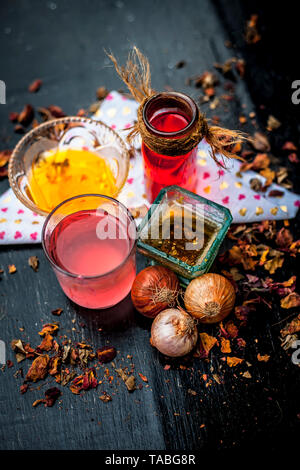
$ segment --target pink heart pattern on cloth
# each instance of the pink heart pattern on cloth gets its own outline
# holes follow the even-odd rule
[[[44,218],[35,213],[23,206],[21,202],[16,198],[12,190],[10,189],[0,196],[0,244],[23,244],[40,242],[41,238],[41,234]]]
[[[236,160],[231,161],[228,169],[222,169],[209,157],[209,145],[203,140],[199,145],[197,165],[198,169],[198,182],[197,193],[231,209],[234,223],[260,221],[266,219],[286,219],[295,217],[300,204],[300,197],[276,184],[271,185],[266,194],[258,194],[251,189],[250,181],[254,178],[258,178],[264,184],[265,178],[253,171],[239,173],[240,163]],[[40,243],[41,239],[41,232],[44,218],[24,207],[10,189],[0,196],[0,244]],[[100,120],[114,129],[124,138],[125,138],[137,117],[138,103],[113,90],[106,98],[94,116],[95,120]],[[140,139],[136,139],[135,143],[136,153],[135,157],[130,160],[130,168],[128,178],[118,198],[123,203],[128,207],[137,207],[145,204],[149,207],[150,205],[145,196],[142,157],[140,151]],[[269,197],[268,193],[273,190],[279,190],[283,192],[282,197]]]

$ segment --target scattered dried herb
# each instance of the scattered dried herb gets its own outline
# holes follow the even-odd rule
[[[29,266],[36,272],[38,271],[39,264],[39,260],[38,260],[37,256],[31,256],[30,258],[29,256],[28,262]]]
[[[135,377],[132,375],[127,375],[127,373],[121,368],[117,369],[116,370],[116,371],[124,382],[129,392],[133,392],[136,388],[135,381]]]
[[[112,401],[112,397],[108,394],[106,392],[102,392],[104,393],[100,396],[99,397],[102,402],[106,403],[110,401]]]

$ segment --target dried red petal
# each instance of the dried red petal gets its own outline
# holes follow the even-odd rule
[[[65,117],[66,115],[61,108],[61,107],[54,105],[49,105],[47,109],[49,110],[52,115],[56,118]]]
[[[48,407],[52,407],[55,403],[57,399],[61,396],[61,392],[57,387],[53,387],[45,391],[45,406]]]
[[[18,117],[18,122],[24,126],[28,126],[32,121],[34,117],[34,109],[31,104],[26,104],[23,109],[20,113]]]
[[[9,120],[12,122],[17,122],[18,120],[19,113],[15,112],[10,112],[9,115]]]
[[[51,334],[51,335],[56,333],[59,328],[60,327],[56,324],[48,323],[50,324],[47,324],[43,325],[42,331],[39,332],[40,337],[41,336],[45,336],[47,334]]]
[[[293,142],[288,141],[282,146],[282,150],[297,151],[297,148]]]
[[[144,375],[141,373],[139,373],[140,378],[145,382],[147,383],[148,382],[148,378]]]
[[[46,333],[41,343],[37,348],[37,352],[39,353],[42,351],[49,351],[52,349],[53,345],[53,336],[48,333]]]
[[[107,89],[106,88],[102,86],[103,87],[99,87],[96,92],[97,99],[100,100],[104,99],[108,94],[109,93]]]
[[[61,362],[61,358],[57,356],[58,357],[53,357],[50,359],[48,368],[49,370],[49,375],[54,376],[58,374],[60,370]]]
[[[35,382],[39,380],[41,380],[45,378],[48,372],[49,355],[43,355],[42,356],[38,356],[33,362],[30,368],[27,373],[26,378],[27,381],[31,381]]]
[[[96,372],[95,368],[91,368],[82,375],[76,377],[73,381],[70,387],[70,391],[71,390],[73,394],[80,394],[81,391],[84,390],[86,391],[93,388],[97,388],[98,384],[98,382],[96,378]]]
[[[42,80],[38,79],[35,80],[29,85],[28,90],[29,92],[34,93],[35,93],[41,88],[42,84]]]
[[[28,384],[24,384],[20,386],[20,392],[21,394],[25,394],[27,391],[29,387],[29,386]]]
[[[11,156],[12,152],[12,150],[11,150],[5,149],[7,150],[1,150],[0,153],[0,167],[4,167],[8,162]]]
[[[31,268],[36,272],[38,271],[39,261],[37,257],[38,256],[30,256],[28,260],[28,263]]]
[[[115,348],[114,347],[110,347],[106,346],[108,347],[104,347],[97,349],[97,356],[98,360],[102,363],[107,363],[112,361],[116,356],[117,352]]]
[[[51,313],[55,316],[60,316],[63,311],[63,309],[59,308],[58,309],[52,310],[52,311]]]
[[[25,129],[24,128],[21,124],[17,124],[14,128],[14,132],[18,134],[23,134],[25,133]]]

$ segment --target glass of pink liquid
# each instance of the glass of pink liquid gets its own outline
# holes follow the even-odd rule
[[[75,196],[58,205],[48,216],[44,224],[42,235],[43,249],[65,294],[78,305],[92,309],[108,308],[115,305],[127,296],[131,289],[136,273],[136,227],[134,219],[124,205],[111,197],[94,194]]]

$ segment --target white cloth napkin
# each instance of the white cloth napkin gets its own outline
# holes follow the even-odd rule
[[[255,192],[251,189],[250,182],[253,178],[257,178],[264,183],[265,179],[255,171],[248,171],[239,175],[240,162],[234,159],[230,164],[230,169],[223,170],[209,157],[209,145],[204,140],[199,144],[198,159],[198,182],[197,193],[231,209],[234,223],[260,221],[265,219],[274,220],[294,218],[300,205],[300,196],[299,196],[273,183],[265,194]],[[32,212],[23,206],[9,189],[0,198],[0,244],[39,243],[41,238],[41,231],[44,218]],[[113,90],[106,98],[94,117],[116,130],[124,139],[136,119],[138,104]],[[127,181],[118,198],[123,203],[130,208],[141,206],[145,204],[149,207],[144,191],[144,181],[142,157],[138,150],[135,157],[131,160],[129,173]],[[280,197],[268,197],[269,192],[273,190],[280,190],[284,194]]]

